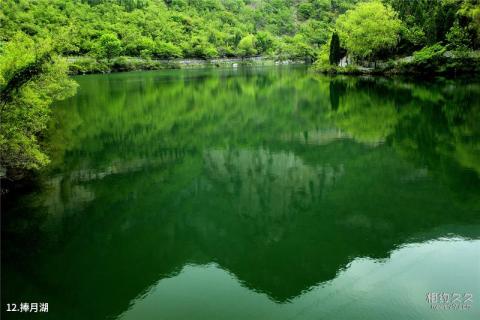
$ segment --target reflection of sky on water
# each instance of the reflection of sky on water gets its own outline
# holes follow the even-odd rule
[[[476,319],[480,311],[480,306],[475,298],[480,296],[480,240],[466,241],[462,239],[441,239],[420,243],[409,244],[392,252],[389,258],[379,260],[367,258],[358,258],[353,261],[343,270],[339,271],[335,279],[313,286],[297,297],[284,303],[277,303],[264,294],[252,291],[244,287],[234,275],[222,269],[216,264],[200,265],[186,265],[179,274],[171,278],[162,279],[131,302],[129,309],[117,318],[121,320],[148,319],[287,319],[356,319],[358,310],[362,310],[362,316],[367,319]],[[472,308],[465,310],[432,310],[430,304],[425,300],[428,292],[472,293],[474,297]]]

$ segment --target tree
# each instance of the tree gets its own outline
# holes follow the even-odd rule
[[[354,56],[361,58],[373,58],[380,50],[394,47],[397,43],[399,39],[398,35],[401,27],[401,22],[397,17],[396,12],[389,6],[385,6],[379,0],[375,0],[370,2],[360,3],[353,9],[348,11],[337,19],[336,28],[342,42],[342,46],[346,48],[348,52]]]
[[[238,45],[237,50],[238,54],[242,57],[245,57],[254,55],[258,52],[255,48],[255,37],[252,35],[248,35],[241,39]]]
[[[463,20],[466,27],[470,34],[473,43],[473,47],[477,49],[480,48],[480,0],[464,0],[462,4],[458,13],[461,20]]]
[[[54,51],[54,47],[49,39],[33,39],[22,33],[17,33],[9,42],[4,45],[0,59],[0,117],[2,121],[0,133],[0,157],[2,171],[12,169],[37,169],[48,163],[48,158],[40,146],[38,139],[47,127],[50,111],[49,106],[53,101],[63,99],[74,93],[76,86],[75,82],[67,77],[67,66],[66,61],[58,57]]]
[[[182,52],[181,48],[178,47],[171,43],[160,40],[156,41],[156,46],[154,51],[154,55],[155,57],[163,59],[178,58],[182,57]]]
[[[207,59],[218,57],[218,52],[216,48],[210,43],[208,41],[205,37],[196,36],[191,39],[186,45],[184,49],[189,56],[194,57],[198,57],[202,58]]]
[[[121,53],[122,48],[121,46],[121,42],[118,38],[116,34],[108,33],[104,34],[98,39],[96,51],[99,57],[104,58],[110,59],[117,56]]]
[[[274,47],[276,39],[275,39],[271,33],[262,31],[259,31],[257,34],[255,46],[258,48],[258,52],[264,54],[264,53],[268,54],[273,52]]]
[[[311,61],[315,60],[317,52],[313,48],[307,44],[305,37],[301,34],[298,34],[293,37],[288,37],[288,36],[284,38],[284,44],[277,48],[277,53],[278,57],[282,60],[287,59],[302,59],[306,61]]]
[[[450,28],[452,27],[455,20],[455,14],[458,9],[456,3],[452,1],[452,2],[445,1],[440,3],[436,10],[434,18],[435,24],[435,31],[436,41],[439,42],[446,40],[446,35]]]
[[[331,65],[338,65],[342,57],[341,56],[340,40],[338,36],[337,32],[333,32],[330,44],[330,48],[329,61]]]
[[[306,20],[309,19],[314,11],[313,5],[311,3],[307,2],[301,2],[298,7],[298,11],[299,15],[302,20]]]
[[[405,50],[408,54],[414,50],[418,50],[427,43],[426,35],[422,28],[416,25],[408,26],[405,24],[403,24],[401,30],[401,38],[398,45],[397,51]]]
[[[469,40],[468,34],[464,29],[459,26],[458,22],[457,20],[446,35],[446,38],[448,43],[451,48],[459,50],[465,50],[469,47],[470,43],[470,38]]]

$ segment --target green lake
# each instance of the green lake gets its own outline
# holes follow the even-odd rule
[[[54,106],[48,141],[51,164],[39,174],[36,185],[21,193],[7,195],[2,204],[2,319],[57,319],[66,320],[109,319],[128,320],[295,319],[480,319],[480,80],[462,79],[415,80],[406,78],[328,77],[312,73],[300,65],[257,68],[177,70],[78,76],[79,89],[77,95]],[[5,303],[48,302],[48,314],[5,312]],[[440,301],[440,293],[450,294],[450,301]],[[453,302],[454,293],[462,297]]]

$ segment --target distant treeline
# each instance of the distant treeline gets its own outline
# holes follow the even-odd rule
[[[33,37],[44,38],[51,37],[63,44],[62,55],[87,55],[103,58],[110,58],[121,55],[160,59],[177,58],[207,58],[260,55],[272,55],[288,58],[301,58],[314,59],[318,48],[329,40],[331,27],[338,15],[353,7],[357,0],[310,0],[306,1],[290,0],[85,0],[40,0],[36,1],[22,0],[3,0],[0,21],[2,31],[0,37],[2,41],[8,41],[15,37],[15,33],[22,32]]]
[[[59,44],[62,55],[88,55],[93,57],[110,59],[117,56],[133,56],[158,59],[179,58],[207,58],[264,55],[292,59],[317,59],[328,44],[334,32],[340,32],[340,44],[354,55],[385,58],[394,55],[406,55],[429,45],[448,42],[474,49],[480,48],[480,0],[376,0],[372,1],[350,0],[36,0],[3,0],[0,15],[0,41],[9,42],[20,32],[38,39],[51,38]],[[366,48],[359,49],[358,44],[352,44],[352,36]],[[350,32],[353,25],[356,32]],[[354,16],[354,10],[360,11]]]

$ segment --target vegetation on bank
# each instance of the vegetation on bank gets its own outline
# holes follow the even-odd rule
[[[0,58],[0,111],[1,121],[0,144],[0,155],[2,174],[8,169],[37,169],[48,163],[48,158],[40,144],[41,137],[47,127],[50,117],[50,105],[53,101],[63,99],[74,94],[77,84],[67,76],[67,62],[56,54],[56,50],[51,41],[34,42],[31,38],[19,33],[3,46]]]
[[[411,56],[379,62],[373,62],[366,63],[367,67],[363,66],[361,63],[344,66],[330,65],[324,65],[317,63],[313,66],[314,70],[324,73],[333,74],[366,75],[364,74],[389,75],[404,74],[424,76],[452,75],[469,74],[476,74],[480,73],[480,51],[449,51],[443,46],[437,44],[425,48],[416,52]]]
[[[245,61],[253,57],[260,56],[273,60],[298,60],[315,61],[314,67],[317,71],[354,73],[377,72],[412,72],[425,73],[478,71],[479,57],[472,51],[480,49],[480,0],[421,0],[415,1],[393,0],[35,0],[2,0],[0,14],[0,115],[2,123],[0,134],[1,168],[0,177],[13,169],[27,170],[40,168],[49,162],[41,143],[49,118],[49,106],[53,101],[62,99],[74,93],[75,85],[66,74],[172,68],[178,67],[177,59],[200,59],[237,58]]]
[[[182,59],[160,60],[147,59],[134,57],[121,56],[110,60],[104,59],[99,60],[89,57],[85,57],[69,58],[69,73],[73,75],[80,74],[117,72],[145,70],[180,69],[196,68],[211,67],[209,68],[224,67],[255,66],[270,66],[280,64],[301,64],[306,62],[303,60],[291,60],[277,61],[274,59],[266,57],[255,57],[241,58],[237,57],[229,58],[221,58],[205,60],[203,59]]]
[[[316,61],[316,69],[320,71],[344,71],[376,61],[394,61],[402,57],[412,56],[415,51],[438,44],[444,46],[447,51],[459,51],[466,52],[480,49],[480,0],[421,0],[415,1],[393,0],[66,0],[3,0],[0,15],[0,44],[9,42],[19,31],[35,41],[54,40],[62,56],[83,58],[72,65],[72,73],[100,72],[121,70],[158,69],[179,66],[172,63],[159,63],[158,60],[193,59],[209,59],[260,56],[276,60],[297,60]],[[341,66],[350,65],[348,69],[337,68],[342,58]],[[335,47],[332,53],[332,40]]]
[[[480,58],[476,50],[480,49],[480,0],[440,0],[434,1],[374,0],[359,3],[336,20],[331,39],[319,51],[314,68],[320,72],[337,73],[414,73],[424,74],[466,72],[477,72]]]
[[[8,41],[16,32],[20,31],[32,37],[41,37],[47,33],[65,44],[61,53],[66,56],[86,56],[109,59],[120,56],[129,56],[155,59],[241,57],[258,55],[267,56],[275,56],[281,59],[304,58],[314,60],[316,51],[330,36],[330,27],[338,15],[353,7],[357,0],[307,0],[303,1],[289,0],[66,0],[3,0],[0,20],[2,27],[1,41]]]

